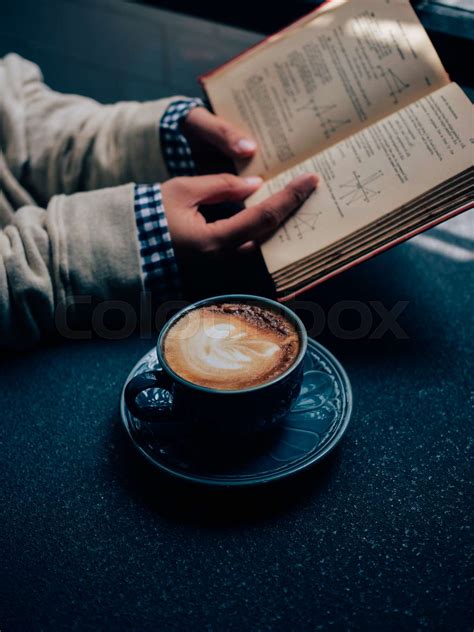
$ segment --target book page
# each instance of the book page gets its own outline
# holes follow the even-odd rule
[[[320,177],[320,183],[316,191],[301,207],[261,248],[269,271],[273,272],[315,253],[391,212],[473,165],[473,106],[457,84],[450,84],[372,125],[264,183],[260,189],[245,202],[247,206],[260,201],[282,188],[292,177],[305,172],[317,173]]]
[[[332,11],[340,5],[344,4],[349,0],[325,0],[321,5],[272,35],[265,37],[254,45],[240,53],[230,60],[222,65],[208,72],[203,74],[198,78],[201,83],[206,83],[210,77],[214,78],[219,74],[227,72],[230,65],[244,61],[248,57],[260,53],[263,49],[285,37],[293,31],[298,29],[304,26],[315,18],[316,14],[319,15],[324,12]]]
[[[425,31],[407,0],[355,0],[337,5],[332,11],[330,3],[310,21],[276,35],[264,44],[202,80],[215,112],[250,133],[260,145],[255,159],[238,165],[238,171],[243,175],[273,176],[383,117],[449,82],[447,75]]]
[[[422,209],[419,205],[412,209],[409,205],[405,211],[399,215],[393,214],[383,223],[382,228],[377,226],[378,222],[366,229],[354,233],[354,237],[347,238],[321,256],[316,255],[303,260],[298,264],[284,269],[289,272],[274,274],[274,280],[280,289],[285,290],[296,284],[313,277],[316,273],[325,272],[329,265],[343,261],[352,256],[353,252],[369,251],[378,243],[390,241],[394,238],[429,222],[438,217],[458,208],[472,200],[474,188],[474,177],[465,172],[465,179],[463,184],[446,194],[439,196],[433,201],[425,199]]]
[[[432,214],[434,208],[442,207],[444,209],[454,204],[459,206],[459,200],[468,194],[472,197],[474,190],[474,170],[468,170],[431,190],[431,193],[425,194],[417,198],[416,201],[400,207],[395,213],[391,213],[365,226],[360,230],[354,232],[328,247],[324,248],[313,254],[274,273],[273,277],[275,281],[285,279],[292,278],[314,266],[315,263],[345,255],[350,247],[356,243],[366,245],[371,238],[379,238],[394,227],[404,227],[421,218],[426,219]]]

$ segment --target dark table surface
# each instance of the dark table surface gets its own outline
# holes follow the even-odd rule
[[[353,384],[355,413],[339,448],[324,462],[302,476],[277,485],[243,491],[209,490],[179,484],[157,474],[134,454],[120,426],[118,403],[121,387],[133,363],[153,345],[153,337],[66,342],[24,354],[3,354],[0,358],[0,394],[2,463],[0,508],[3,542],[1,576],[0,630],[286,630],[349,629],[366,630],[471,630],[473,622],[469,580],[471,508],[470,500],[473,393],[472,389],[473,219],[472,211],[321,286],[294,305],[312,329],[309,302],[318,303],[326,317],[340,301],[351,301],[339,325],[347,330],[358,328],[361,302],[374,318],[367,334],[351,339],[327,325],[318,337],[343,363]],[[11,48],[43,64],[47,80],[58,88],[87,93],[103,99],[150,97],[174,88],[164,80],[154,81],[152,63],[119,68],[108,42],[119,34],[136,55],[169,57],[177,43],[166,36],[166,29],[179,33],[184,77],[184,92],[190,77],[248,45],[256,36],[144,8],[117,3],[21,2],[12,5],[0,21],[0,54]],[[381,311],[395,307],[402,312],[397,321],[404,333],[377,335]],[[81,20],[105,33],[86,46],[76,32]],[[164,30],[161,43],[135,45],[143,28]],[[193,53],[204,35],[209,49],[189,71]],[[20,21],[31,10],[35,26]]]

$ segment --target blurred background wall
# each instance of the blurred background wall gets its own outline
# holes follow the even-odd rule
[[[0,57],[13,50],[41,65],[47,84],[61,91],[85,94],[106,103],[126,98],[143,100],[176,94],[200,95],[196,76],[219,65],[268,34],[315,8],[322,0],[297,0],[259,3],[242,0],[238,3],[201,0],[148,0],[129,2],[122,0],[0,0]],[[474,98],[472,65],[474,29],[474,0],[414,0],[413,4],[435,44],[449,73]]]
[[[259,40],[263,36],[213,22],[121,0],[0,0],[0,56],[13,51],[39,64],[49,85],[57,90],[87,95],[103,102],[111,102],[123,99],[145,100],[174,94],[201,95],[200,89],[196,79],[198,75],[220,64]]]

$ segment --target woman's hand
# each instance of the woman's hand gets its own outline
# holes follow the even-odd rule
[[[177,257],[181,259],[201,255],[216,255],[252,245],[269,237],[289,215],[303,203],[315,189],[318,181],[315,175],[307,174],[299,176],[291,182],[281,191],[261,202],[238,212],[229,218],[207,223],[199,209],[200,205],[242,201],[257,190],[263,181],[257,177],[244,178],[228,174],[173,178],[161,186],[164,207],[173,244]]]
[[[197,148],[202,151],[206,149],[206,145],[216,149],[225,155],[233,159],[240,159],[251,158],[255,153],[257,146],[256,142],[246,134],[230,123],[218,116],[213,114],[203,107],[196,107],[191,110],[182,124],[182,131],[186,138]]]

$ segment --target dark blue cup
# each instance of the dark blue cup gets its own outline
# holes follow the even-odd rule
[[[140,420],[155,423],[174,420],[189,423],[220,434],[243,434],[268,428],[276,424],[285,417],[299,394],[302,382],[304,359],[307,348],[307,335],[303,324],[292,310],[272,300],[252,295],[224,295],[206,299],[192,304],[179,312],[166,323],[158,338],[156,350],[160,368],[137,375],[128,382],[125,389],[125,401],[131,413]],[[163,352],[164,341],[168,332],[174,324],[188,312],[207,305],[222,303],[243,303],[269,309],[283,316],[296,327],[300,340],[300,349],[295,361],[289,368],[272,380],[257,386],[236,390],[220,390],[198,385],[184,379],[173,371],[168,364]],[[153,404],[140,405],[136,399],[145,390],[154,388],[164,389],[170,393],[169,405]]]

